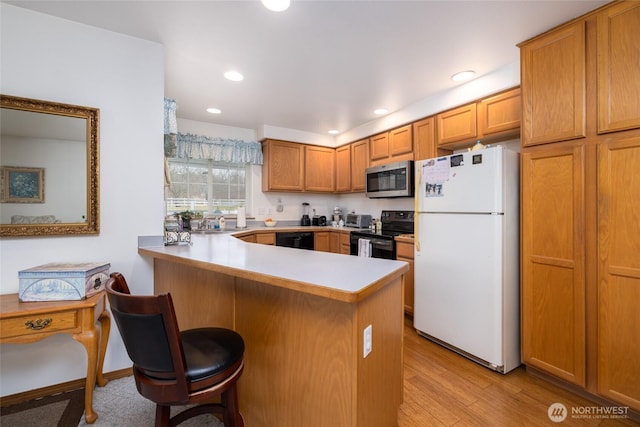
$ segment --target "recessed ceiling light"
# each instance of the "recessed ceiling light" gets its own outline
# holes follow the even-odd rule
[[[207,108],[206,112],[213,114],[221,114],[221,110],[217,108]]]
[[[338,131],[340,130],[333,129],[331,130],[329,130],[328,133],[334,135],[341,133]]]
[[[224,73],[224,77],[232,81],[241,81],[245,78],[244,77],[241,73],[231,70],[233,71],[228,71]]]
[[[268,9],[275,12],[280,12],[286,10],[290,5],[290,0],[262,0],[262,4]]]
[[[451,80],[456,81],[462,81],[470,79],[476,74],[475,71],[471,70],[465,70],[467,71],[458,72],[451,76]]]
[[[374,109],[374,114],[379,115],[383,115],[388,113],[388,109],[384,108],[379,108],[375,110]]]

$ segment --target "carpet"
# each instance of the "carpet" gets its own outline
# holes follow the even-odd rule
[[[155,404],[141,396],[137,391],[133,377],[131,376],[110,381],[105,387],[95,387],[93,401],[93,408],[98,414],[98,418],[94,424],[87,424],[84,418],[84,389],[68,392],[2,408],[2,414],[0,418],[0,426],[5,427],[106,427],[133,426],[139,427],[153,426],[155,421]],[[181,427],[224,427],[223,423],[211,414],[206,414],[191,419],[181,424]],[[171,407],[171,414],[174,415],[188,407]],[[80,407],[78,412],[77,401]]]
[[[0,425],[8,427],[77,427],[84,413],[84,389],[78,389],[73,391],[58,394],[25,402],[2,408],[0,414]]]

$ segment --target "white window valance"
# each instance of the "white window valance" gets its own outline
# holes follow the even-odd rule
[[[216,138],[198,135],[178,133],[177,138],[177,147],[176,158],[205,159],[212,160],[217,162],[236,163],[247,163],[259,165],[263,164],[262,147],[258,141],[247,141],[224,138]]]

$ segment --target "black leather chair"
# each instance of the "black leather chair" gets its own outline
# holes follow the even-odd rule
[[[225,427],[243,427],[244,423],[238,408],[236,384],[244,368],[244,341],[240,335],[230,329],[210,327],[179,331],[170,293],[153,296],[132,296],[125,279],[121,273],[113,273],[105,285],[112,312],[128,353],[133,362],[133,372],[139,394],[156,403],[156,426],[175,426],[190,418],[207,413],[221,413]],[[171,417],[170,406],[191,404],[198,404]],[[210,403],[219,396],[221,403]]]

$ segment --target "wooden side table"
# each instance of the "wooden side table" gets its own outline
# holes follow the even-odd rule
[[[110,329],[110,316],[106,308],[106,293],[102,291],[88,299],[76,301],[19,302],[18,294],[0,295],[0,343],[31,343],[59,333],[71,334],[73,338],[85,347],[88,358],[87,374],[85,385],[85,418],[87,423],[93,423],[98,417],[92,406],[93,392],[96,382],[100,386],[105,386],[107,382],[103,375],[103,366]],[[101,326],[101,332],[95,325],[99,319]]]

